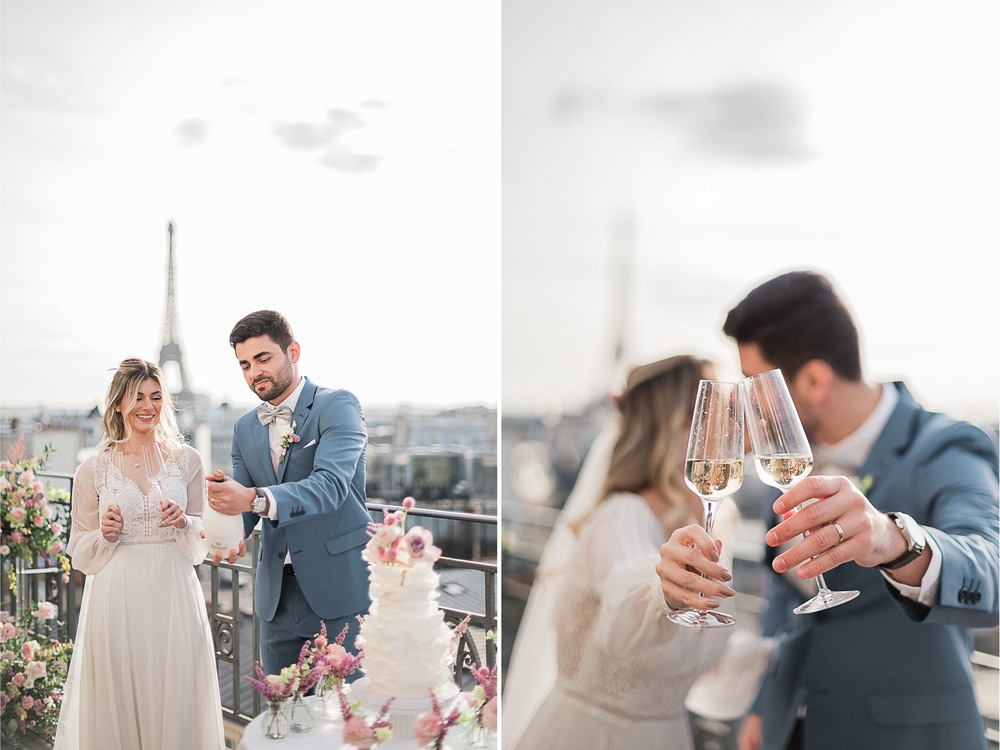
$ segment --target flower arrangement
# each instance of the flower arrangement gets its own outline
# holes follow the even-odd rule
[[[298,425],[293,421],[290,426],[282,428],[280,435],[280,446],[281,450],[278,462],[280,465],[285,460],[286,454],[291,445],[300,441],[300,436],[294,433]]]
[[[64,626],[59,622],[60,638],[39,639],[36,633],[44,632],[46,621],[54,620],[58,613],[57,607],[49,602],[42,602],[36,606],[31,602],[28,611],[17,624],[6,612],[0,613],[0,640],[2,644],[2,656],[0,668],[0,728],[4,737],[16,747],[29,729],[48,740],[55,732],[61,704],[63,687],[73,649],[72,641],[64,640]]]
[[[433,545],[433,538],[431,533],[423,527],[414,526],[408,532],[405,527],[407,513],[415,507],[415,500],[410,496],[403,500],[402,509],[393,512],[383,509],[383,524],[370,523],[368,533],[371,538],[362,554],[364,560],[374,563],[383,563],[407,568],[422,567],[431,567],[441,557],[441,549]]]
[[[47,446],[42,456],[24,458],[25,448],[22,434],[8,452],[8,459],[0,462],[0,554],[3,558],[11,593],[17,595],[16,568],[9,564],[12,559],[19,559],[33,562],[38,556],[43,557],[50,563],[55,560],[63,570],[64,579],[68,580],[70,565],[68,557],[63,553],[64,547],[62,536],[64,530],[51,503],[56,501],[68,504],[70,497],[68,492],[45,487],[35,474],[44,467],[53,448]]]
[[[311,649],[307,640],[308,657],[313,665],[313,669],[318,671],[324,681],[324,688],[329,689],[338,687],[345,682],[347,677],[358,669],[363,657],[363,652],[353,654],[342,646],[349,628],[346,624],[340,634],[332,641],[328,640],[325,621],[321,621],[321,630],[314,638]]]
[[[470,719],[472,723],[491,731],[496,731],[498,722],[497,668],[495,664],[491,669],[473,664],[470,670],[478,685],[469,693],[465,694],[466,700],[472,712]]]
[[[432,704],[432,709],[418,715],[413,730],[416,741],[420,748],[431,748],[435,750],[442,750],[445,737],[449,729],[461,720],[462,712],[462,702],[456,702],[449,713],[445,715],[433,689],[430,692]]]
[[[343,738],[344,742],[360,750],[367,750],[392,738],[393,723],[388,720],[389,709],[395,698],[390,698],[381,708],[379,714],[370,722],[360,709],[361,702],[353,704],[348,701],[342,685],[338,685],[337,693],[340,703],[343,722]]]
[[[293,665],[283,668],[279,674],[266,675],[259,663],[255,662],[254,667],[257,675],[256,679],[248,675],[244,677],[263,698],[269,702],[281,702],[289,699],[298,687],[299,681],[299,675],[297,665]]]

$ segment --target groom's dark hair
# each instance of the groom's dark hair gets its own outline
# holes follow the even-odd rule
[[[290,325],[286,318],[278,312],[270,310],[261,310],[249,314],[236,323],[230,334],[229,341],[233,348],[251,338],[263,336],[269,336],[284,352],[295,340],[294,334]]]
[[[758,286],[730,311],[722,331],[739,344],[756,344],[765,358],[782,370],[786,379],[792,378],[805,363],[813,359],[824,360],[843,379],[855,382],[861,379],[859,334],[848,308],[825,276],[811,271],[797,271],[783,274]]]

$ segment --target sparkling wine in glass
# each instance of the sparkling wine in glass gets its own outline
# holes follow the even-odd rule
[[[105,485],[111,493],[113,498],[110,504],[120,509],[118,497],[120,493],[124,488],[125,477],[124,468],[124,456],[120,450],[114,450],[108,453],[108,460],[105,471]],[[102,516],[106,508],[101,508]],[[119,536],[125,532],[123,530],[119,532]]]
[[[757,474],[763,482],[778,489],[783,493],[809,475],[813,465],[812,452],[781,372],[776,369],[748,377],[741,381],[744,397],[747,423]],[[859,595],[859,591],[833,591],[828,588],[822,574],[815,577],[818,590],[817,595],[792,610],[798,614],[818,612],[852,600]]]
[[[736,491],[742,484],[744,469],[744,412],[737,383],[700,380],[689,437],[685,466],[685,479],[688,486],[701,497],[705,508],[705,529],[711,536],[716,512],[722,499]],[[736,618],[723,612],[687,608],[668,613],[668,619],[678,624],[695,627],[720,627],[733,625]]]
[[[165,478],[166,469],[162,451],[156,442],[143,446],[143,461],[146,478],[150,486],[148,497],[154,502],[156,510],[161,510],[164,499],[162,484]]]

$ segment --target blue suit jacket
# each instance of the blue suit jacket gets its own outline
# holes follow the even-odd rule
[[[298,583],[312,610],[325,621],[367,611],[370,603],[367,565],[360,555],[369,538],[366,530],[371,519],[366,508],[365,473],[366,426],[357,397],[347,391],[320,388],[307,379],[292,417],[300,440],[289,448],[276,476],[269,453],[268,428],[260,423],[255,410],[239,418],[235,424],[232,451],[233,479],[246,486],[267,488],[275,498],[278,522],[263,519],[254,595],[256,615],[269,622],[273,617],[280,597],[286,551],[290,552]],[[258,522],[257,514],[243,514],[247,537]]]
[[[858,589],[862,594],[853,601],[818,614],[794,615],[790,610],[804,598],[777,575],[773,578],[768,617],[772,625],[780,621],[781,639],[752,711],[764,717],[764,749],[784,749],[795,722],[798,706],[807,706],[805,746],[812,750],[939,750],[943,748],[986,748],[983,722],[974,697],[969,656],[972,649],[970,627],[994,627],[998,621],[998,455],[992,437],[976,426],[922,410],[902,383],[896,383],[901,398],[860,473],[873,477],[868,496],[877,509],[909,513],[939,545],[942,564],[938,602],[929,609],[899,595],[877,570],[846,564],[824,575],[831,589]]]

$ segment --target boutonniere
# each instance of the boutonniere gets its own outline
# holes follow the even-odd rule
[[[294,432],[297,426],[294,420],[290,426],[284,428],[280,434],[280,445],[281,451],[279,459],[279,464],[283,463],[288,450],[293,444],[299,442],[301,438]]]

